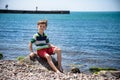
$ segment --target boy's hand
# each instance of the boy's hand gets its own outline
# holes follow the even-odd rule
[[[32,52],[29,54],[30,60],[35,61],[36,55],[34,52]]]
[[[34,56],[35,53],[34,52],[30,52],[29,56],[32,56],[30,57]]]

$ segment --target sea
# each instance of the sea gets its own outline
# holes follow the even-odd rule
[[[70,14],[4,14],[0,13],[0,53],[4,54],[3,60],[15,60],[19,56],[26,56],[30,53],[29,50],[28,44],[31,39],[33,36],[33,34],[37,33],[37,22],[40,20],[46,19],[48,20],[48,24],[47,29],[45,32],[48,36],[51,43],[57,46],[62,49],[62,63],[63,67],[65,70],[69,70],[70,68],[75,67],[79,68],[82,72],[86,72],[89,71],[89,68],[94,67],[111,68],[115,68],[119,70],[120,70],[120,12],[70,12]],[[35,52],[35,44],[33,47]],[[56,55],[52,56],[56,58]]]

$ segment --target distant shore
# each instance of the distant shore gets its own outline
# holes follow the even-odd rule
[[[14,13],[27,14],[70,14],[70,11],[66,10],[56,10],[46,11],[32,10],[6,10],[0,9],[0,13]]]

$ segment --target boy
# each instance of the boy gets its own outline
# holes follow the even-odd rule
[[[34,35],[29,44],[30,54],[30,55],[28,56],[33,57],[35,53],[33,52],[32,43],[36,43],[35,44],[37,48],[37,54],[39,57],[46,58],[47,61],[50,66],[55,72],[59,73],[63,71],[61,64],[61,49],[55,46],[53,46],[53,45],[49,43],[49,39],[48,39],[46,34],[43,32],[46,30],[47,26],[47,20],[42,20],[37,23],[38,33],[34,34]],[[57,55],[58,65],[58,69],[57,69],[52,60],[51,55],[53,54],[56,53]]]

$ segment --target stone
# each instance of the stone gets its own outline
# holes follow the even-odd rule
[[[115,78],[120,79],[120,71],[101,71],[97,74],[105,77],[117,77]]]
[[[33,57],[30,57],[29,55],[24,58],[22,62],[23,63],[25,63],[29,65],[33,65],[35,68],[35,66],[38,67],[38,65],[41,69],[48,70],[52,70],[52,69],[49,65],[46,59],[42,58],[35,54]],[[52,57],[52,60],[56,67],[58,66],[58,63],[54,57]]]
[[[0,54],[0,59],[2,59],[3,58],[3,54],[1,52]]]
[[[110,71],[111,74],[117,78],[119,78],[120,80],[120,71]]]
[[[72,67],[74,68],[71,69],[71,73],[80,73],[80,72],[79,68]]]
[[[17,59],[19,61],[21,61],[26,57],[22,56],[18,56]]]

